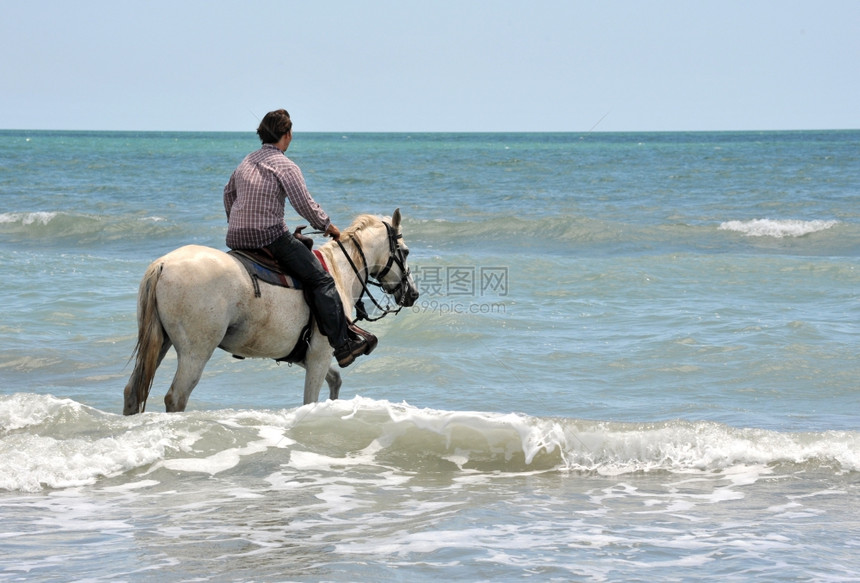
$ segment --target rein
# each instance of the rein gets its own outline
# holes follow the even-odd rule
[[[403,261],[397,252],[401,250],[396,240],[403,238],[401,234],[394,234],[393,229],[389,224],[384,222],[388,233],[389,249],[389,258],[387,264],[379,273],[372,275],[365,255],[359,242],[355,237],[351,237],[364,264],[364,271],[366,275],[363,279],[361,273],[340,239],[336,241],[362,286],[361,293],[356,301],[355,307],[358,321],[365,320],[372,322],[380,320],[389,314],[397,314],[403,309],[402,304],[393,310],[390,305],[382,306],[373,295],[368,287],[368,284],[376,286],[382,289],[384,293],[389,293],[384,290],[381,280],[391,269],[392,265],[396,262],[401,269],[402,277],[400,281],[391,293],[395,293],[402,287],[404,281],[409,277],[409,270],[404,268]],[[365,294],[382,314],[374,319],[370,317],[364,307],[362,300]],[[371,281],[370,277],[374,278],[378,281]]]

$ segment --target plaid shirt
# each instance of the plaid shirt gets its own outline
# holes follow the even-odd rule
[[[249,154],[233,173],[224,189],[223,201],[228,220],[228,229],[226,239],[227,246],[234,249],[247,249],[260,248],[268,245],[288,231],[284,218],[285,201],[288,197],[294,209],[316,229],[323,231],[327,229],[331,222],[328,216],[309,194],[300,168],[272,144],[264,144],[261,149]]]

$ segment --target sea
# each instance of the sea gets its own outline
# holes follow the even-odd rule
[[[340,400],[302,405],[303,369],[267,360],[238,360],[219,350],[210,361],[184,413],[167,414],[161,404],[177,363],[172,351],[160,366],[145,414],[121,415],[136,337],[136,296],[147,264],[185,243],[225,249],[224,184],[243,157],[260,145],[253,133],[5,131],[0,139],[0,582],[549,581],[858,581],[860,572],[860,131],[633,133],[297,133],[287,154],[301,166],[311,193],[342,230],[360,213],[390,215],[400,207],[412,274],[421,295],[414,306],[365,326],[380,338],[375,351],[344,370]],[[287,225],[307,223],[288,208]]]

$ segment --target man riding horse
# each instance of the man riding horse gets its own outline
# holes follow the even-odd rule
[[[313,300],[311,307],[315,314],[319,330],[327,337],[340,367],[347,367],[358,356],[369,353],[376,346],[376,339],[369,333],[349,322],[333,279],[322,267],[316,257],[305,244],[290,233],[284,219],[285,203],[287,199],[298,214],[310,222],[311,226],[338,241],[341,232],[309,194],[300,167],[284,155],[292,140],[292,123],[287,110],[280,109],[266,114],[256,130],[263,147],[246,156],[233,173],[224,189],[223,199],[228,221],[226,244],[232,249],[265,249],[310,292]]]

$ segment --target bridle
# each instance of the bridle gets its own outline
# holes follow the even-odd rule
[[[405,253],[399,242],[402,238],[402,234],[396,232],[388,222],[382,221],[386,228],[389,247],[389,256],[386,265],[375,273],[371,273],[368,262],[358,239],[353,236],[351,238],[364,265],[363,270],[360,271],[341,241],[337,240],[338,245],[346,258],[362,286],[362,290],[355,305],[358,320],[377,321],[389,314],[398,314],[403,308],[402,303],[410,275],[410,270],[406,265],[406,258]],[[399,306],[394,310],[390,305],[382,306],[371,293],[368,284],[380,287],[384,293],[396,296],[400,293]],[[392,288],[386,289],[383,280],[396,263],[401,273],[401,280]],[[362,301],[365,294],[381,312],[380,316],[373,318],[368,315]],[[365,274],[362,278],[361,271]],[[377,280],[372,282],[371,278]]]

